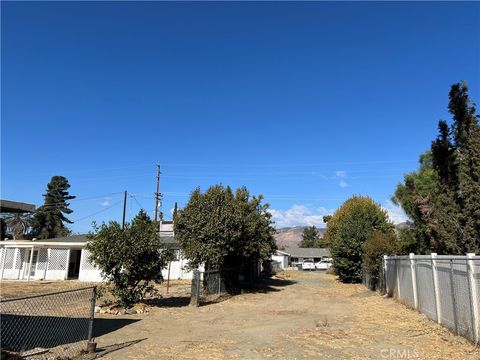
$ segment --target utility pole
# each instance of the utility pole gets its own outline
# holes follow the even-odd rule
[[[161,175],[160,169],[160,165],[157,165],[157,183],[155,197],[155,214],[154,221],[156,225],[158,222],[158,210],[160,194],[159,189],[160,191],[160,173]]]
[[[123,230],[125,226],[126,207],[127,199],[127,190],[125,190],[124,193],[124,197],[123,212],[122,229]]]

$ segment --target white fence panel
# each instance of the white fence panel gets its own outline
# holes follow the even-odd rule
[[[457,334],[466,338],[477,344],[480,344],[480,257],[473,254],[466,256],[438,256],[434,253],[430,256],[411,256],[402,256],[384,257],[384,274],[387,294],[396,298],[401,302],[412,308],[416,309],[448,328]]]

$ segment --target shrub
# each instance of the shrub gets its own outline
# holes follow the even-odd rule
[[[383,261],[383,255],[391,255],[396,253],[398,247],[396,237],[393,233],[389,233],[385,234],[381,232],[373,231],[363,246],[363,263],[365,271],[369,274],[369,283],[368,285],[370,289],[374,290],[378,284],[381,272],[381,269]]]
[[[143,299],[147,291],[151,290],[151,282],[159,279],[161,271],[172,257],[171,251],[162,248],[162,244],[155,225],[142,209],[139,214],[122,230],[121,225],[115,222],[104,223],[98,227],[94,225],[94,232],[89,234],[90,240],[87,244],[87,248],[91,253],[90,259],[99,267],[104,277],[113,284],[112,294],[117,297],[117,304],[126,308]]]
[[[385,234],[394,234],[394,230],[393,224],[389,222],[386,211],[384,210],[369,197],[355,196],[346,201],[333,215],[329,221],[325,239],[330,245],[334,267],[341,281],[345,282],[354,283],[361,282],[362,278],[362,263],[363,245],[373,231],[378,231]]]

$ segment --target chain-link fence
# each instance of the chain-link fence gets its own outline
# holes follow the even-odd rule
[[[480,344],[480,256],[475,256],[471,253],[467,256],[438,256],[434,254],[428,256],[416,255],[411,254],[410,256],[393,256],[384,258],[383,275],[386,293],[412,308],[417,309],[431,319],[443,325],[459,335],[468,339],[476,344]],[[368,274],[365,274],[364,279],[368,279]]]
[[[2,358],[52,359],[67,359],[78,355],[87,348],[87,341],[91,340],[92,334],[96,292],[96,287],[86,287],[58,292],[13,298],[0,299],[1,350]]]
[[[224,280],[221,273],[217,270],[213,270],[205,271],[201,272],[197,270],[194,270],[193,273],[191,289],[191,305],[199,306],[203,303],[217,299],[226,293],[225,284]]]

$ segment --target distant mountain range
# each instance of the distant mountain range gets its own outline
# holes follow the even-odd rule
[[[302,239],[303,230],[307,227],[303,226],[298,226],[296,227],[288,227],[277,229],[275,235],[274,235],[278,248],[286,248],[290,247],[297,248]],[[318,228],[319,231],[322,237],[326,230],[326,228]]]
[[[288,247],[298,248],[299,244],[302,240],[302,235],[304,230],[307,226],[298,226],[294,227],[288,227],[277,229],[274,236],[276,241],[277,246],[279,249],[284,248],[290,248]],[[409,222],[403,222],[395,225],[395,229],[397,233],[403,229],[413,228],[413,224]],[[326,231],[326,228],[318,228],[322,238]]]

